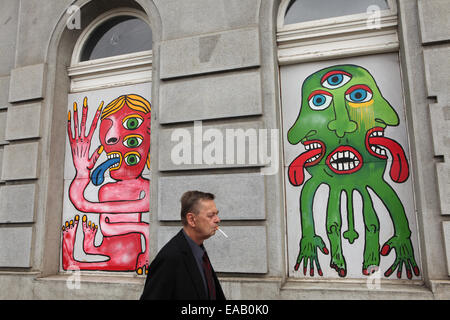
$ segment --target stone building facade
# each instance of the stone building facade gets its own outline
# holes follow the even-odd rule
[[[225,237],[218,233],[206,244],[228,299],[450,299],[450,211],[449,74],[450,6],[447,0],[359,1],[361,8],[349,5],[356,1],[340,1],[336,8],[329,2],[273,0],[2,0],[0,38],[0,299],[137,299],[142,291],[148,262],[179,228],[179,199],[184,190],[197,189],[215,193]],[[97,176],[76,190],[77,156],[68,128],[76,139],[78,122],[93,132],[87,160]],[[350,162],[343,160],[333,165],[333,155],[349,158],[356,154],[351,134],[372,124],[387,136],[372,137],[365,131],[356,136],[374,157],[363,170],[363,151]],[[121,113],[121,149],[150,143],[150,150],[122,152],[112,150],[111,129]],[[121,182],[140,178],[141,185],[130,189],[136,194],[127,199]],[[316,147],[307,140],[317,135],[317,158],[302,159],[301,155]],[[324,157],[334,138],[346,147]],[[126,99],[130,111],[105,111]],[[118,169],[114,172],[113,153],[121,154]],[[99,127],[91,126],[99,106]],[[127,163],[127,178],[116,178]],[[135,252],[129,263],[120,262],[131,252]],[[146,133],[136,133],[140,125],[148,125]],[[132,249],[116,249],[132,242],[136,244]],[[150,214],[139,208],[146,200]],[[376,176],[377,165],[386,170]],[[137,172],[131,170],[138,163],[143,165]],[[314,245],[308,253],[304,243]]]

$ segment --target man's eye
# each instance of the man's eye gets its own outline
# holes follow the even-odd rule
[[[143,121],[141,118],[135,117],[132,117],[125,119],[123,123],[124,128],[129,129],[127,130],[132,130],[136,129],[141,125]]]

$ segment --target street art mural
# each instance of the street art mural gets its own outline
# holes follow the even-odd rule
[[[401,143],[389,136],[388,128],[398,127],[401,119],[392,104],[385,98],[372,74],[361,65],[343,64],[324,68],[314,72],[305,78],[301,84],[301,103],[297,104],[298,117],[285,120],[289,125],[286,135],[290,150],[290,154],[294,154],[286,168],[288,183],[286,187],[292,195],[291,200],[296,193],[300,218],[300,239],[297,243],[297,253],[291,261],[294,273],[300,273],[306,276],[324,276],[324,268],[328,277],[333,277],[333,270],[338,277],[347,277],[348,271],[352,269],[352,277],[357,277],[358,272],[365,277],[378,269],[386,278],[396,273],[398,278],[405,277],[409,279],[420,276],[420,272],[411,238],[412,229],[403,204],[405,200],[413,202],[408,187],[401,194],[409,194],[409,198],[402,199],[392,185],[397,184],[397,190],[409,179],[410,173],[407,155]],[[349,253],[352,245],[357,243],[360,248],[357,254]],[[389,258],[388,267],[379,265],[385,257]],[[406,133],[403,126],[402,134],[404,140]],[[381,219],[379,211],[385,212]],[[316,230],[322,228],[321,236]]]
[[[150,125],[151,107],[149,101],[139,94],[124,94],[115,98],[105,106],[103,102],[96,108],[91,109],[89,97],[84,97],[82,101],[74,101],[72,110],[68,112],[67,132],[69,152],[66,150],[66,171],[74,173],[71,179],[67,179],[65,191],[67,196],[62,231],[62,269],[68,270],[132,271],[142,275],[148,272],[148,254],[149,226],[148,222],[149,200],[149,179],[143,176],[144,170],[150,166]],[[90,124],[88,114],[92,120]]]

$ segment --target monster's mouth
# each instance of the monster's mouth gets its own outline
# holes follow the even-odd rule
[[[387,159],[387,156],[386,151],[383,144],[378,144],[376,143],[381,141],[379,140],[385,141],[384,136],[384,129],[380,127],[376,127],[369,130],[366,135],[366,139],[365,141],[368,152],[374,156],[383,159]],[[382,139],[377,139],[380,138]]]
[[[118,152],[112,152],[107,154],[107,159],[110,160],[115,160],[117,161],[111,161],[112,164],[107,168],[111,171],[116,170],[117,170],[120,168],[122,161],[122,157],[120,153]],[[116,160],[117,158],[119,161]]]
[[[117,170],[120,168],[122,161],[122,157],[120,153],[116,152],[110,152],[112,153],[107,153],[107,161],[106,161],[101,164],[92,172],[91,176],[91,180],[94,185],[97,186],[101,185],[104,181],[104,176],[106,171],[109,169],[110,171]]]
[[[306,152],[302,154],[306,160],[305,165],[307,167],[315,165],[320,162],[323,157],[325,149],[324,144],[319,140],[310,140],[312,141],[307,141],[303,142],[304,147],[305,145]]]
[[[390,175],[393,181],[400,183],[406,181],[409,175],[409,168],[405,153],[401,145],[396,141],[392,139],[388,138],[384,136],[384,129],[380,127],[374,127],[366,132],[365,143],[366,147],[370,154],[376,157],[383,159],[387,159],[386,149],[392,156],[392,161],[390,171]]]
[[[358,151],[352,147],[348,146],[340,146],[330,153],[326,159],[326,163],[330,169],[334,172],[338,174],[350,174],[355,172],[359,170],[362,166],[362,157]]]

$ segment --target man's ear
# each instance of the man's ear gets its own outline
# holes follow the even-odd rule
[[[189,226],[194,227],[196,226],[195,218],[195,214],[191,212],[188,212],[186,215],[186,219]]]

